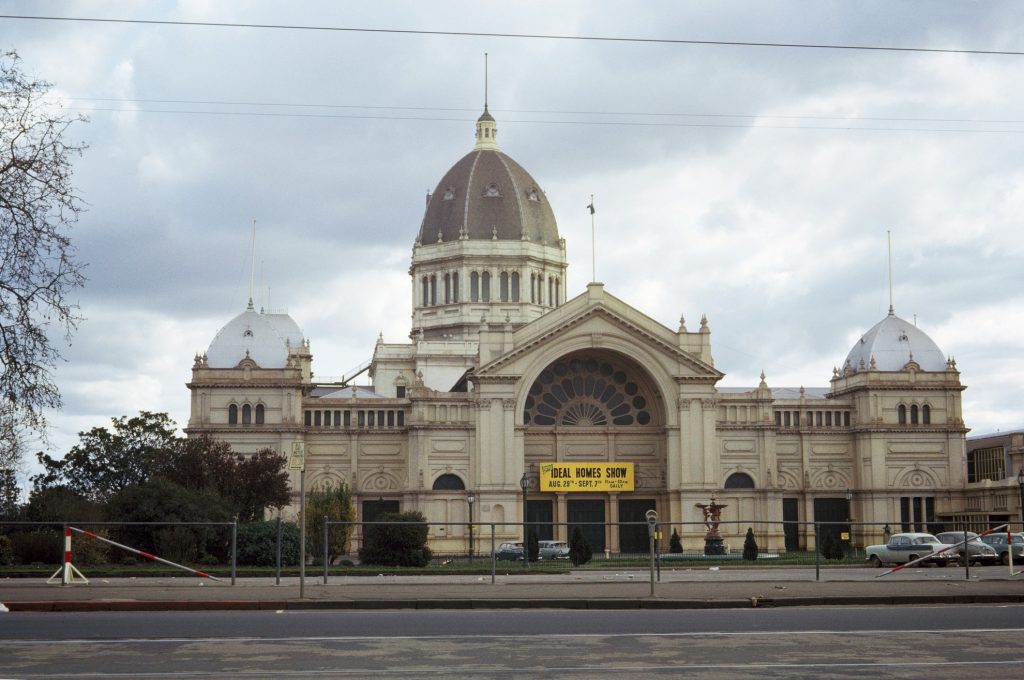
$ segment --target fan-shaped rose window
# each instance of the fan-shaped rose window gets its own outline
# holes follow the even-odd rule
[[[567,426],[648,425],[652,423],[652,401],[647,387],[634,370],[610,360],[587,357],[567,357],[557,361],[543,370],[532,386],[525,402],[524,423],[545,426],[563,425]]]

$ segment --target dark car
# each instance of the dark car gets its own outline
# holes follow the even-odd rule
[[[522,542],[506,542],[499,545],[495,553],[496,560],[522,561],[523,557],[523,546]]]
[[[964,554],[968,555],[971,564],[996,564],[999,560],[999,554],[990,546],[983,542],[976,532],[966,532],[968,540],[965,551],[964,545],[948,552],[956,553],[958,562],[962,565],[964,561]],[[943,543],[949,545],[957,544],[965,540],[965,532],[957,531],[938,533],[937,538]]]
[[[982,541],[991,547],[998,553],[1000,561],[1004,564],[1009,564],[1010,550],[1010,544],[1007,539],[1007,532],[996,532],[979,537]],[[1016,564],[1024,564],[1024,533],[1012,533],[1012,551],[1013,559]]]

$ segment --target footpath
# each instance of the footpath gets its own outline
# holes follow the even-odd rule
[[[872,569],[824,569],[816,581],[815,569],[663,569],[652,596],[648,570],[573,571],[566,574],[498,575],[493,584],[490,576],[331,576],[326,585],[322,577],[308,573],[301,591],[298,577],[282,578],[278,585],[273,578],[239,578],[233,586],[229,580],[213,581],[192,576],[153,578],[96,578],[66,586],[48,584],[42,579],[0,579],[0,612],[265,610],[326,609],[499,609],[522,608],[586,609],[688,609],[842,605],[875,606],[986,603],[1024,603],[1024,575],[1013,575],[1004,567],[971,568],[969,580],[962,569],[909,569],[885,576]]]

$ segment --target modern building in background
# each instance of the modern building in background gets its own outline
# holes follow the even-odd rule
[[[751,388],[717,387],[724,375],[713,359],[711,327],[706,319],[667,328],[593,281],[582,291],[566,291],[566,248],[542,185],[497,146],[497,123],[486,109],[476,124],[476,146],[445,173],[430,197],[411,252],[411,341],[391,344],[378,337],[365,376],[321,380],[314,375],[311,345],[288,315],[259,312],[251,305],[222,329],[193,365],[189,435],[210,434],[246,454],[268,446],[287,455],[296,441],[305,444],[307,489],[326,482],[348,484],[356,496],[359,519],[370,520],[385,510],[419,510],[432,522],[454,524],[431,527],[431,545],[439,552],[466,551],[471,491],[475,523],[499,523],[497,541],[521,538],[523,484],[527,484],[529,521],[539,523],[541,538],[568,539],[566,523],[641,522],[647,509],[657,509],[662,522],[678,524],[686,549],[701,549],[705,532],[700,507],[714,493],[724,506],[722,531],[727,543],[738,549],[748,525],[727,524],[731,520],[871,522],[852,531],[855,545],[880,540],[884,526],[917,530],[971,516],[1006,514],[968,475],[989,475],[988,457],[967,465],[958,368],[923,331],[890,311],[857,342],[823,387],[778,388],[763,379]],[[550,485],[552,470],[584,474],[604,463],[629,463],[630,483],[614,488],[588,482],[565,491]],[[586,525],[594,551],[631,552],[646,549],[646,527]],[[759,545],[773,550],[813,547],[813,529],[781,523],[756,527]]]

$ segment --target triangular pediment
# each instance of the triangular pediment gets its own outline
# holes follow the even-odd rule
[[[655,360],[678,379],[715,383],[725,375],[697,355],[681,346],[680,335],[616,297],[605,292],[600,284],[591,284],[586,292],[536,320],[517,329],[512,336],[512,348],[486,362],[473,373],[478,377],[520,375],[538,353],[556,354],[588,347],[614,350],[633,356],[640,352],[650,360]]]

